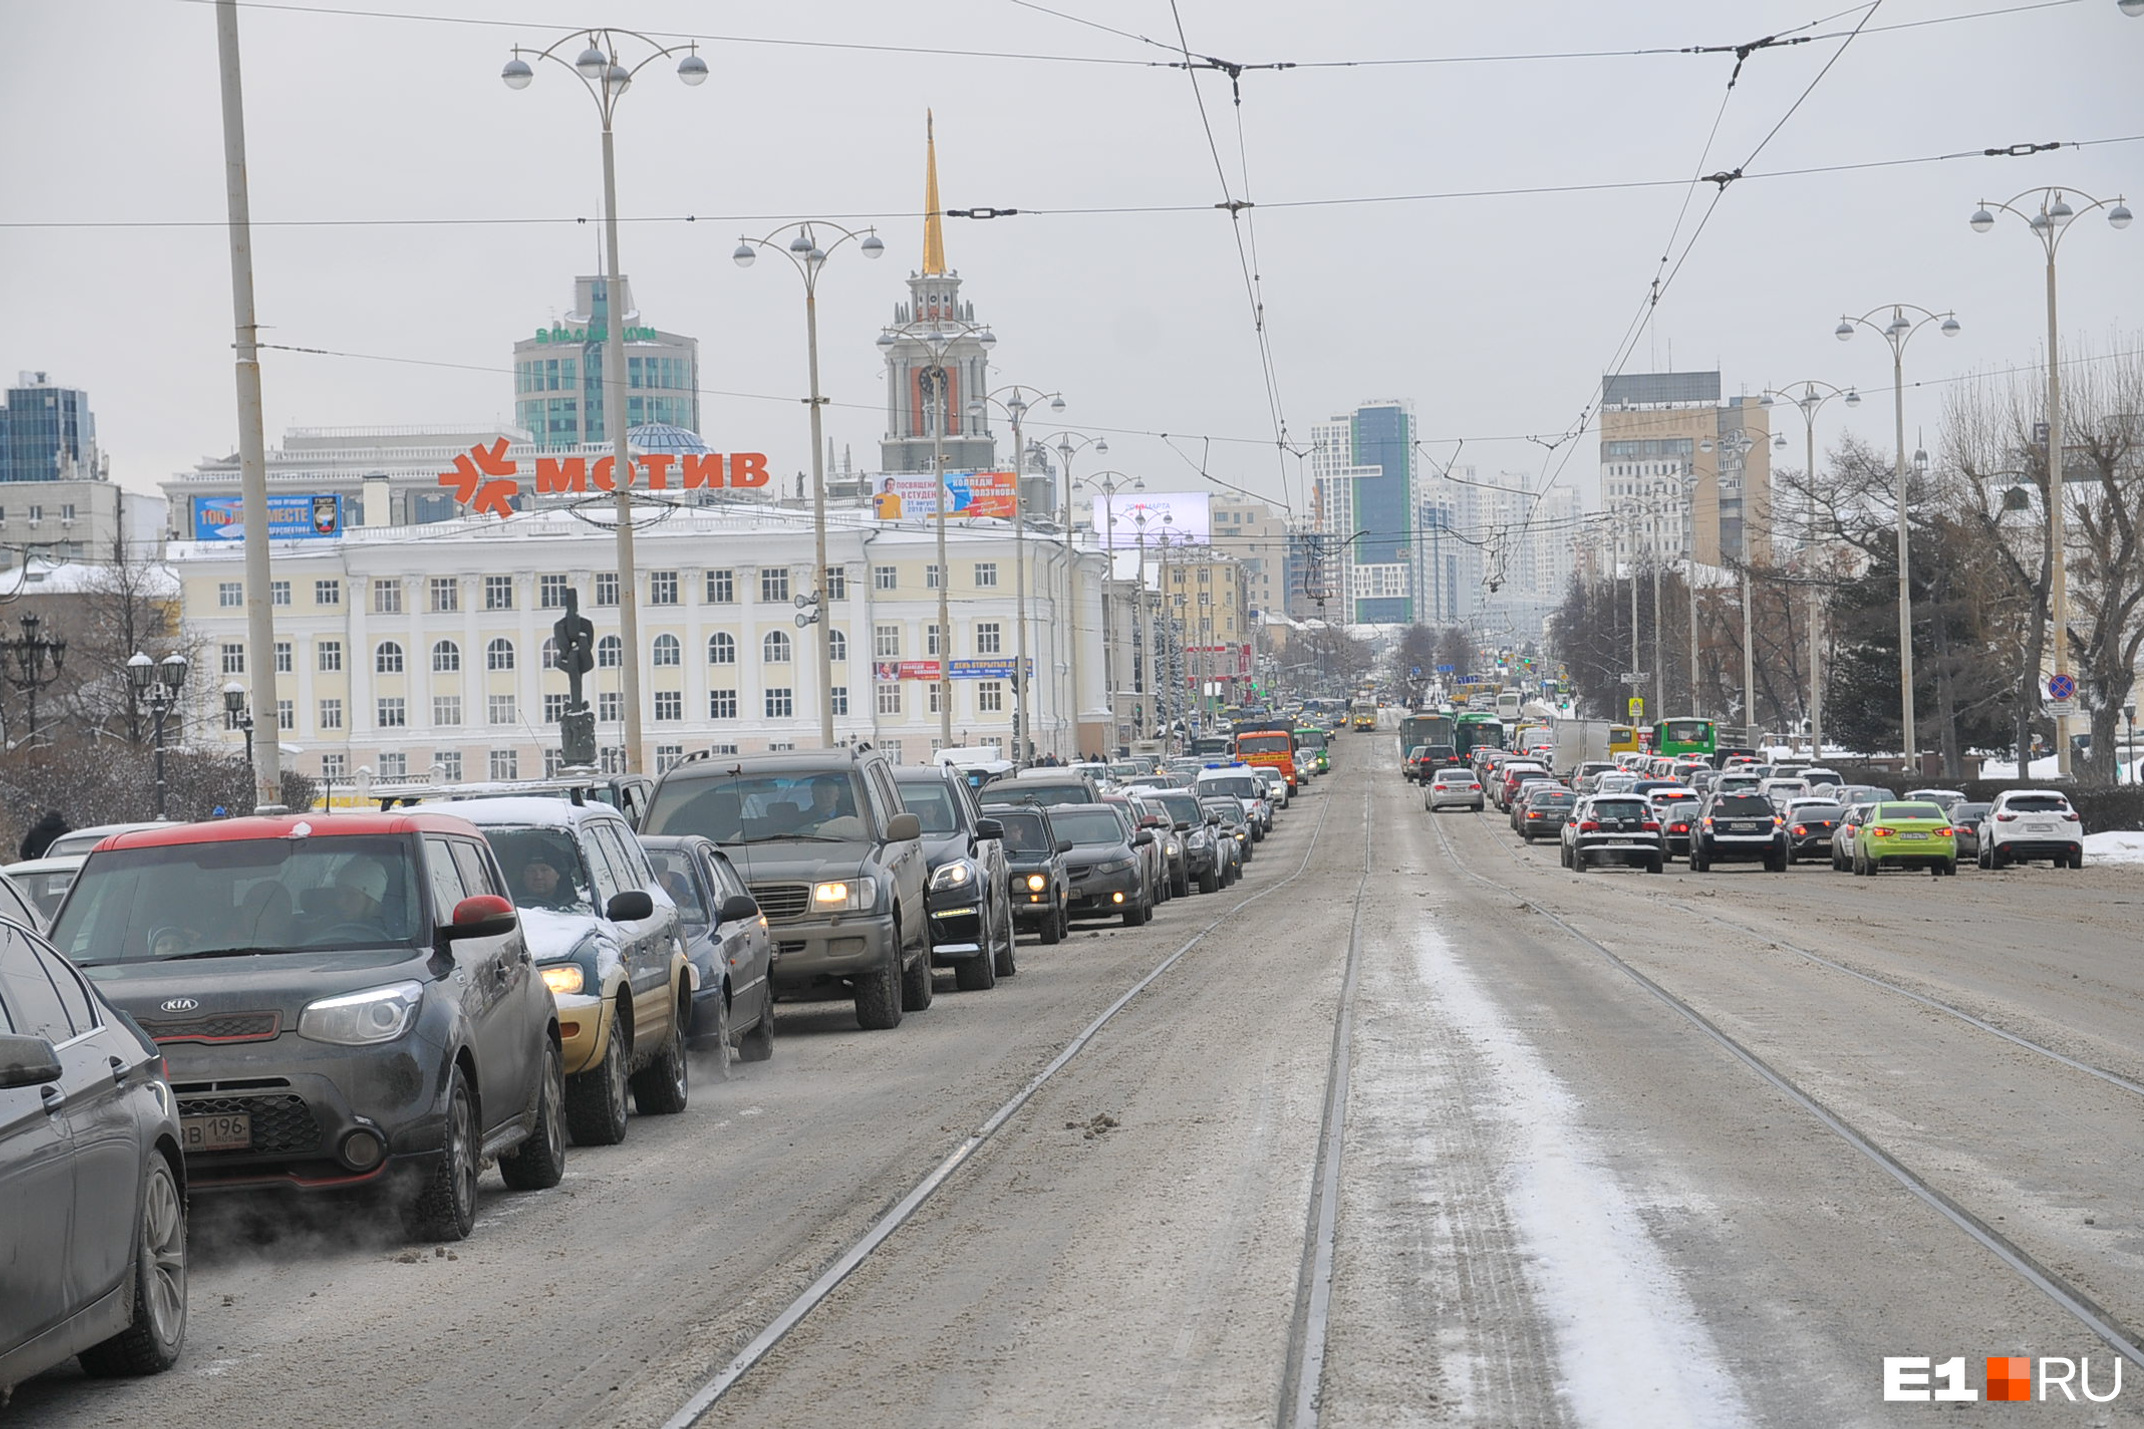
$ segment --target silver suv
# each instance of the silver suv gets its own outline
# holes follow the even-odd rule
[[[895,1027],[905,1012],[928,1008],[933,995],[924,886],[928,871],[919,818],[904,809],[886,756],[863,747],[743,756],[696,755],[662,776],[642,828],[651,835],[697,834],[712,839],[727,853],[766,916],[775,941],[771,980],[777,996],[837,983],[852,991],[859,1025],[869,1030]]]

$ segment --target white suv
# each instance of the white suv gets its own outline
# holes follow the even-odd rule
[[[1978,862],[1983,869],[2000,869],[2016,862],[2046,858],[2057,868],[2082,868],[2083,854],[2081,821],[2064,794],[2051,790],[2012,790],[1999,794],[1980,825]]]

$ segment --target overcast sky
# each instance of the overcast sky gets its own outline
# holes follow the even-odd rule
[[[876,336],[921,255],[924,109],[935,108],[944,204],[1044,210],[1186,206],[1180,213],[1046,213],[947,224],[948,258],[998,341],[996,379],[1062,390],[1068,423],[1110,436],[1108,463],[1163,489],[1196,484],[1196,471],[1301,503],[1300,467],[1278,456],[1242,266],[1190,78],[1162,49],[1005,0],[713,7],[676,0],[340,0],[343,10],[430,11],[436,18],[320,13],[294,3],[241,6],[259,307],[267,341],[367,357],[267,354],[267,439],[289,427],[511,422],[510,346],[570,304],[573,277],[595,265],[600,176],[594,105],[562,68],[515,94],[496,78],[512,44],[546,45],[572,21],[704,37],[711,82],[690,90],[654,67],[623,101],[618,141],[623,261],[647,322],[700,339],[704,436],[719,450],[765,450],[780,474],[807,466],[801,286],[784,263],[731,264],[736,238],[806,216],[878,224],[888,253],[873,265],[846,249],[821,280],[821,333],[829,435],[873,466],[884,419]],[[1412,398],[1428,455],[1492,471],[1554,469],[1563,458],[1523,439],[1574,423],[1653,280],[1688,191],[1676,186],[1286,207],[1291,202],[1669,180],[1738,167],[1831,64],[1749,168],[1752,173],[2144,134],[2144,24],[2105,0],[2006,7],[2006,0],[1884,0],[1862,36],[1755,51],[1722,109],[1732,53],[1310,67],[1314,62],[1424,60],[1735,44],[1819,21],[1833,0],[1179,1],[1194,54],[1304,67],[1243,74],[1240,123],[1225,76],[1197,76],[1232,197],[1250,196],[1277,396],[1292,438],[1363,398]],[[0,118],[9,157],[1,228],[0,377],[28,368],[89,391],[116,478],[140,489],[236,445],[214,10],[195,0],[15,0]],[[2020,224],[1975,236],[1964,223],[1976,200],[2054,182],[2144,203],[2144,142],[1733,183],[1696,241],[1626,369],[1721,367],[1730,393],[1811,377],[1887,389],[1889,355],[1879,339],[1833,340],[1839,315],[1898,300],[1958,311],[1963,337],[1922,336],[1908,352],[1908,381],[2034,362],[2045,335],[2038,247]],[[2065,337],[2129,346],[2144,306],[2144,224],[2118,234],[2093,215],[2063,251]],[[1168,0],[1057,0],[1060,12],[1174,44]],[[1586,436],[1562,477],[1591,493],[1595,446]],[[1852,420],[1888,446],[1888,402],[1869,402]],[[1937,419],[1937,389],[1909,394],[1909,424]],[[1681,219],[1685,240],[1713,199],[1706,183]],[[1849,31],[1866,6],[1800,33]],[[892,53],[835,44],[995,53]]]

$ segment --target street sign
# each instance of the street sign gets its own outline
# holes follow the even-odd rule
[[[1650,679],[1650,672],[1623,673],[1619,678],[1622,683],[1629,685],[1639,685]]]
[[[2079,712],[2078,704],[2074,699],[2049,701],[2045,708],[2047,716],[2056,719],[2075,719]]]
[[[1631,697],[1628,702],[1629,720],[1634,724],[1642,721],[1644,712],[1645,703],[1643,697]]]
[[[2075,698],[2076,686],[2073,677],[2059,673],[2050,677],[2047,684],[2048,694],[2052,700],[2066,702]]]

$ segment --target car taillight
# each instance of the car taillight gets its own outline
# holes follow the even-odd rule
[[[1714,820],[1709,815],[1702,820],[1703,826],[1707,828],[1713,827]]]
[[[1577,831],[1581,833],[1592,832],[1598,831],[1600,826],[1597,821],[1588,820],[1578,824]]]
[[[1647,831],[1656,832],[1660,831],[1661,825],[1656,821],[1646,821],[1641,824],[1641,831]]]
[[[1874,837],[1889,837],[1894,835],[1896,831],[1890,827],[1882,826],[1874,826],[1869,831]]]
[[[2074,822],[2080,822],[2079,816],[2072,811],[2066,811],[2061,815],[2065,821]]]
[[[1526,816],[1530,819],[1539,819],[1544,816],[1538,811],[1529,811]]]
[[[1951,827],[1943,827],[1933,831],[1934,837],[1951,837],[1955,836],[1956,830]]]
[[[1798,836],[1806,835],[1808,831],[1805,825],[1800,824],[1796,824],[1793,828],[1792,832]]]
[[[2005,812],[1999,813],[1995,816],[1998,821],[2007,822],[2016,820],[2017,815]]]

